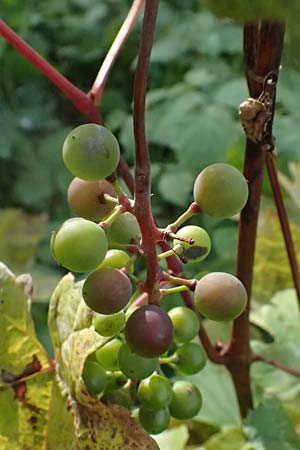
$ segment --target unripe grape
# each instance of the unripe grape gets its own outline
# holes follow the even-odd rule
[[[117,390],[124,386],[127,383],[128,379],[121,371],[116,371],[112,372],[108,371],[106,372],[107,378],[107,384],[105,388],[105,393],[106,393],[112,390]]]
[[[89,123],[77,127],[71,131],[65,140],[63,146],[63,159],[66,166],[73,175],[87,181],[95,181],[106,178],[114,172],[119,162],[120,156],[120,151],[118,142],[114,135],[106,128],[100,125]]]
[[[108,244],[105,232],[100,226],[90,221],[80,218],[71,218],[63,223],[55,232],[52,236],[51,241],[51,250],[56,260],[64,267],[75,272],[87,272],[95,269],[101,263],[104,258],[108,248]]]
[[[141,380],[150,376],[155,370],[158,363],[158,358],[145,358],[134,353],[130,349],[126,344],[123,344],[119,351],[118,356],[118,362],[120,370],[129,378],[136,380]]]
[[[101,367],[98,363],[93,361],[87,360],[85,363],[82,375],[82,377],[90,394],[96,395],[104,391],[107,383],[107,378],[106,373],[103,367]]]
[[[98,221],[104,219],[113,209],[115,205],[105,201],[104,194],[108,194],[113,197],[117,196],[111,184],[105,180],[101,180],[93,182],[85,181],[75,177],[70,184],[67,193],[68,202],[72,210],[79,216],[92,221]]]
[[[130,257],[125,251],[117,249],[110,249],[106,254],[105,258],[100,265],[99,268],[110,267],[114,268],[121,269],[127,265],[130,260]],[[130,269],[133,269],[132,265]]]
[[[200,313],[207,318],[216,321],[230,321],[235,319],[243,312],[246,307],[247,301],[247,293],[245,287],[238,278],[230,274],[221,272],[214,272],[206,275],[198,281],[194,294],[194,298],[195,304]]]
[[[229,164],[217,163],[206,167],[198,176],[194,185],[194,197],[195,201],[205,213],[211,216],[219,218],[227,218],[233,216],[242,210],[247,201],[248,195],[248,187],[246,179],[239,170]]]
[[[170,419],[170,413],[168,408],[159,409],[154,411],[142,405],[139,410],[138,416],[140,423],[145,430],[150,434],[158,434],[165,430],[168,426]]]
[[[125,330],[125,335],[126,341],[131,350],[137,354],[146,357],[158,356],[164,353],[172,344],[174,333],[172,322],[167,313],[159,307],[155,305],[146,305],[139,308],[131,314],[126,323]]]
[[[83,286],[82,291],[83,297],[87,305],[96,312],[102,314],[112,314],[121,311],[127,304],[132,294],[132,289],[130,281],[125,273],[115,268],[102,268],[104,269],[99,269],[92,273],[86,280]]]
[[[115,243],[123,245],[127,245],[133,243],[138,243],[141,238],[141,234],[139,226],[136,217],[132,214],[128,212],[124,212],[126,213],[121,214],[110,227],[107,234],[110,246],[113,247]]]
[[[177,342],[184,343],[191,341],[199,332],[200,324],[199,320],[196,314],[190,309],[186,307],[182,306],[177,307],[173,308],[168,312],[169,317],[170,317],[174,327],[175,333],[175,339]]]
[[[178,359],[176,363],[177,368],[183,373],[191,375],[197,373],[202,370],[205,366],[207,359],[206,354],[201,346],[195,343],[189,342],[179,347],[176,351],[176,355]]]
[[[95,330],[102,336],[108,337],[113,336],[122,331],[125,326],[126,318],[125,314],[122,310],[118,312],[113,314],[108,315],[104,314],[96,314],[94,321]]]
[[[192,419],[200,411],[202,404],[202,397],[200,392],[198,388],[193,384],[189,382],[185,381],[176,381],[173,386],[173,395],[171,403],[169,407],[171,415],[175,418],[181,420],[185,420]]]
[[[113,339],[105,344],[105,345],[99,348],[95,353],[96,359],[101,366],[105,369],[109,371],[117,371],[118,369],[118,354],[119,350],[122,345],[122,342],[118,339]]]
[[[138,397],[141,403],[147,407],[155,410],[163,408],[169,405],[170,401],[171,403],[173,393],[172,388],[167,378],[158,374],[154,374],[148,378],[141,381],[138,388]]]
[[[210,238],[208,234],[203,228],[196,226],[192,225],[188,225],[178,230],[176,234],[179,237],[190,238],[194,240],[193,245],[186,242],[174,239],[174,251],[179,255],[185,258],[188,262],[195,263],[200,261],[207,257],[211,249],[211,242]]]
[[[116,390],[112,390],[107,392],[101,399],[104,403],[111,404],[116,404],[122,406],[127,409],[130,410],[132,406],[132,399],[130,393],[127,389],[120,389]]]

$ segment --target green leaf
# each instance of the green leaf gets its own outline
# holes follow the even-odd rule
[[[268,332],[273,337],[274,342],[268,344],[258,341],[251,341],[252,350],[266,357],[275,360],[291,368],[300,370],[300,350],[298,344],[300,338],[299,321],[299,309],[295,291],[291,289],[277,293],[271,300],[270,304],[257,307],[251,314],[251,322]],[[293,403],[295,399],[300,403],[300,387],[298,378],[272,366],[262,362],[257,362],[251,366],[251,373],[253,382],[253,386],[256,397],[259,400],[266,396],[275,396],[285,402]]]
[[[249,440],[255,444],[260,445],[263,450],[300,450],[300,442],[292,424],[280,401],[273,399],[269,399],[259,406],[254,410],[250,412],[245,422],[246,426],[245,430]]]
[[[1,298],[0,309],[0,340],[1,344],[0,353],[0,365],[7,375],[18,376],[23,373],[28,365],[33,364],[33,369],[49,368],[50,363],[47,355],[37,339],[35,333],[30,311],[31,303],[32,281],[30,275],[25,274],[15,278],[13,273],[8,270],[4,264],[0,263],[0,294]]]
[[[161,176],[159,180],[158,187],[160,193],[163,198],[173,204],[183,207],[193,200],[191,195],[194,179],[190,172],[181,170],[180,166],[169,166]]]
[[[188,439],[189,435],[187,428],[185,425],[183,425],[176,427],[166,430],[158,435],[154,436],[154,440],[156,441],[159,446],[160,450],[184,450],[186,444]]]
[[[0,422],[0,450],[23,449],[27,448],[38,450],[48,448],[78,450],[73,446],[74,436],[72,418],[67,410],[67,405],[56,385],[54,368],[48,356],[35,336],[30,310],[32,286],[30,275],[22,275],[17,278],[2,264],[0,264],[0,339],[1,343],[0,358],[1,384],[0,391],[0,403],[1,407]],[[59,427],[61,433],[56,433]]]
[[[239,106],[244,100],[248,98],[247,84],[244,78],[237,78],[228,81],[224,83],[218,88],[214,94],[215,101],[227,106],[234,108],[237,112]]]
[[[19,209],[8,208],[0,210],[0,259],[18,273],[28,269],[32,264],[34,255],[41,240],[47,224],[47,216],[44,214],[31,215],[26,213]]]
[[[214,364],[208,361],[208,363],[202,371],[195,375],[188,377],[190,381],[197,385],[200,390],[203,397],[203,405],[197,417],[201,420],[221,426],[228,425],[235,425],[240,423],[240,419],[239,410],[235,393],[231,378],[227,370],[222,366]]]
[[[50,300],[48,318],[49,329],[53,345],[57,351],[70,334],[72,333],[78,307],[82,299],[82,286],[85,281],[75,282],[74,276],[70,273],[63,277],[54,291]]]
[[[277,343],[295,342],[299,342],[300,338],[300,329],[299,325],[300,317],[298,304],[295,292],[293,289],[286,289],[274,295],[270,301],[270,304],[263,305],[257,308],[251,315],[251,322],[266,330],[269,334],[273,336]]]
[[[114,405],[109,407],[100,402],[98,398],[90,395],[82,378],[83,369],[86,358],[109,340],[109,338],[102,338],[92,327],[71,333],[63,343],[61,349],[59,368],[59,374],[61,386],[68,395],[75,420],[75,433],[82,449],[87,448],[93,450],[130,450],[134,448],[138,448],[142,450],[157,450],[157,445],[138,425],[136,421],[131,417],[129,412],[121,407]]]
[[[247,443],[243,430],[239,427],[225,427],[221,432],[214,435],[200,447],[193,450],[245,450],[250,448]]]

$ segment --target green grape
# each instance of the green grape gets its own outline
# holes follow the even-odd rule
[[[124,407],[129,410],[131,409],[132,405],[132,399],[130,393],[127,389],[119,389],[117,390],[113,390],[106,393],[105,394],[100,400],[109,405],[110,404],[116,404]]]
[[[163,408],[169,405],[172,399],[173,391],[172,393],[172,388],[167,378],[158,374],[154,374],[148,378],[141,381],[138,388],[138,397],[141,403],[147,407],[155,410]]]
[[[107,378],[107,384],[105,389],[105,393],[109,393],[108,392],[113,390],[117,390],[124,386],[127,383],[128,379],[121,371],[116,371],[112,372],[108,371],[106,372]]]
[[[82,289],[82,295],[87,305],[94,311],[101,314],[112,314],[121,311],[127,304],[132,294],[132,289],[131,284],[127,276],[120,270],[112,268],[102,268],[104,269],[99,269],[91,274],[86,280]]]
[[[130,257],[125,251],[117,249],[110,249],[106,254],[105,258],[100,265],[99,268],[109,267],[118,269],[122,269],[124,267],[129,263],[130,259]],[[132,264],[130,268],[133,273],[133,268]]]
[[[175,340],[180,343],[185,343],[190,341],[198,334],[200,326],[199,320],[196,314],[190,309],[186,307],[182,306],[177,307],[173,308],[168,312],[169,317],[170,317],[174,327],[175,333]]]
[[[126,212],[121,214],[110,227],[107,234],[109,242],[110,247],[114,247],[115,244],[128,245],[132,243],[139,243],[141,236],[140,229],[136,218],[132,213]]]
[[[190,342],[181,346],[177,349],[176,354],[177,359],[176,364],[177,368],[183,373],[192,375],[197,373],[202,370],[205,366],[207,359],[206,354],[201,346],[195,343]]]
[[[238,317],[244,310],[247,304],[247,293],[245,287],[238,278],[230,274],[221,272],[214,272],[206,275],[198,281],[194,294],[194,301],[197,308],[202,315],[210,320],[221,321],[231,321]]]
[[[66,166],[73,175],[87,181],[95,181],[106,178],[114,172],[119,162],[120,156],[120,151],[118,142],[114,135],[106,128],[100,125],[90,123],[79,126],[72,130],[64,141],[63,148],[63,159]]]
[[[56,260],[64,267],[71,271],[78,272],[87,272],[95,269],[101,263],[104,258],[108,248],[107,238],[105,232],[101,227],[94,223],[85,219],[79,218],[71,218],[63,223],[55,232],[52,236],[51,241],[51,250]]]
[[[194,263],[201,261],[209,255],[211,248],[211,242],[210,238],[208,234],[203,228],[196,226],[192,225],[188,225],[178,230],[176,234],[177,237],[191,238],[195,241],[193,244],[175,239],[173,248],[176,253],[184,258],[189,262]]]
[[[202,397],[200,392],[198,388],[193,384],[189,382],[185,381],[176,381],[173,386],[173,395],[172,400],[169,407],[171,415],[176,419],[182,420],[186,420],[191,419],[198,414],[201,408],[202,404]]]
[[[98,221],[104,219],[113,209],[115,205],[105,201],[104,194],[108,194],[113,197],[117,196],[111,184],[105,180],[101,180],[93,182],[85,181],[75,177],[70,184],[67,193],[68,202],[72,210],[79,216],[92,221]]]
[[[154,411],[142,405],[139,410],[138,416],[140,423],[147,433],[152,434],[158,434],[165,430],[168,426],[170,419],[170,413],[168,408],[159,409]]]
[[[242,210],[247,201],[248,195],[248,186],[245,177],[234,167],[230,165],[222,163],[218,163],[206,167],[198,176],[194,185],[194,197],[195,201],[205,213],[211,216],[219,218],[227,218],[233,216]]]
[[[141,380],[151,375],[155,370],[158,363],[158,358],[145,358],[134,353],[130,349],[126,344],[123,344],[119,351],[118,356],[118,362],[120,370],[129,378],[136,380]]]
[[[107,383],[107,376],[105,371],[103,367],[101,367],[98,363],[93,361],[87,360],[85,363],[82,375],[85,384],[90,394],[95,395],[99,394],[104,391]]]
[[[126,320],[125,312],[121,311],[118,312],[110,315],[100,314],[96,314],[94,318],[94,325],[95,329],[101,336],[110,337],[115,335],[124,329]]]
[[[111,371],[115,371],[118,370],[118,352],[121,346],[122,346],[122,342],[118,339],[113,339],[97,350],[95,355],[97,360],[99,364],[107,370]]]

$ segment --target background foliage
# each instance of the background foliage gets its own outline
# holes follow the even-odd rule
[[[164,0],[161,5],[151,67],[147,105],[147,126],[152,163],[153,191],[153,207],[160,224],[165,225],[178,215],[191,200],[193,180],[200,170],[210,163],[226,161],[241,169],[243,164],[244,136],[238,120],[237,107],[247,96],[242,57],[242,26],[228,18],[218,18],[199,0]],[[4,41],[0,39],[0,121],[1,133],[0,158],[0,258],[17,274],[30,270],[34,283],[33,312],[36,330],[48,350],[52,352],[46,324],[47,301],[64,270],[58,269],[49,252],[49,235],[56,225],[71,215],[66,200],[66,191],[71,178],[61,161],[61,145],[69,129],[83,122],[83,118],[61,94],[28,62]],[[262,424],[268,429],[267,412],[270,407],[286,431],[276,444],[280,450],[299,447],[284,447],[284,440],[295,440],[291,423],[299,423],[300,390],[298,380],[261,363],[253,365],[253,383],[257,403],[271,396],[280,400],[268,400],[248,417],[246,429],[241,430],[232,386],[225,369],[210,364],[196,379],[204,395],[204,407],[196,421],[170,430],[158,438],[162,450],[183,450],[188,442],[195,445],[195,450],[276,449],[270,445]],[[88,90],[102,60],[132,2],[121,0],[55,0],[50,2],[2,0],[3,18],[52,64],[82,89]],[[299,341],[298,332],[290,332],[296,317],[294,291],[276,292],[293,286],[268,183],[266,179],[257,246],[254,292],[255,306],[252,319],[253,346],[261,353],[275,357],[292,366],[299,367],[300,355],[293,342]],[[292,224],[292,230],[298,249],[300,225],[299,182],[300,166],[298,93],[300,89],[300,77],[296,60],[290,58],[287,44],[278,91],[278,103],[274,131],[277,139],[278,162]],[[132,102],[133,78],[138,41],[139,22],[114,67],[103,98],[102,113],[107,125],[118,135],[126,161],[133,165]],[[201,221],[213,238],[213,251],[209,259],[199,265],[198,270],[222,270],[230,272],[235,271],[236,220],[215,220],[204,217]],[[228,327],[208,323],[208,330],[213,339],[228,339]],[[291,303],[288,316],[281,308],[282,299]],[[281,315],[287,318],[282,326]]]

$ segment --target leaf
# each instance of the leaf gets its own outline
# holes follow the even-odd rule
[[[250,449],[250,447],[246,446],[247,442],[243,430],[239,427],[226,427],[221,432],[214,435],[200,447],[193,450],[243,450]]]
[[[251,341],[252,350],[296,370],[300,370],[300,350],[298,344],[300,338],[299,321],[299,309],[295,291],[291,289],[277,293],[271,300],[269,304],[258,307],[251,315],[251,322],[257,325],[268,332],[273,337],[274,342],[268,344],[258,341]],[[285,402],[291,403],[296,399],[300,404],[300,387],[298,378],[272,366],[262,362],[257,362],[251,366],[251,374],[255,391],[256,397],[259,400],[266,396],[275,396]]]
[[[63,277],[54,291],[50,300],[48,318],[48,324],[52,342],[56,350],[56,352],[71,333],[72,333],[78,307],[82,298],[82,289],[83,281],[76,283],[73,275],[70,273]]]
[[[214,94],[215,101],[227,106],[234,108],[237,111],[240,104],[248,97],[247,86],[246,82],[244,78],[237,78],[228,81],[224,83],[218,88]]]
[[[254,410],[250,412],[245,422],[246,426],[245,431],[250,441],[252,443],[261,445],[264,450],[300,450],[300,441],[287,414],[279,400],[273,399],[268,399]]]
[[[81,449],[87,448],[93,450],[129,450],[136,448],[143,450],[158,450],[155,442],[140,428],[135,420],[131,417],[129,412],[122,407],[114,406],[109,407],[100,402],[98,398],[90,395],[82,378],[83,369],[86,358],[109,340],[109,338],[102,338],[92,327],[71,333],[63,343],[61,349],[61,354],[59,366],[59,371],[63,390],[67,393],[74,416],[75,431]]]
[[[251,314],[251,321],[264,329],[273,336],[277,343],[294,342],[298,342],[300,339],[300,330],[299,326],[300,314],[295,292],[293,289],[287,289],[277,293],[277,294],[272,297],[269,304],[258,307],[256,311]]]
[[[48,356],[35,336],[30,310],[32,286],[30,275],[22,275],[17,278],[2,264],[0,264],[0,340],[1,344],[0,359],[1,380],[0,385],[0,401],[2,414],[0,416],[0,450],[27,449],[43,450],[49,442],[49,450],[53,448],[60,450],[67,448],[77,450],[73,445],[74,435],[72,420],[67,410],[66,403],[62,398],[56,385],[54,368]],[[57,433],[58,428],[62,431]],[[51,446],[54,441],[55,445]]]
[[[184,450],[186,444],[188,439],[189,435],[186,425],[180,425],[180,426],[169,429],[163,432],[158,435],[154,436],[154,440],[156,441],[159,446],[160,450]]]
[[[160,193],[163,198],[173,204],[184,207],[184,206],[192,201],[191,193],[194,180],[194,177],[189,173],[191,172],[181,170],[179,166],[169,166],[164,172],[161,176],[158,184],[158,188]]]
[[[15,271],[19,273],[29,268],[33,261],[33,257],[41,240],[47,224],[47,218],[46,214],[41,214],[31,215],[24,212],[20,209],[10,208],[0,210],[0,260],[11,267]]]
[[[260,215],[259,221],[254,268],[254,274],[255,282],[253,288],[253,294],[254,298],[261,302],[267,300],[278,291],[292,286],[291,272],[289,263],[279,221],[278,220],[277,212],[273,208],[263,209]],[[298,247],[300,243],[299,224],[290,219],[290,225],[295,244]]]
[[[203,405],[199,413],[196,417],[203,421],[216,424],[220,426],[238,424],[240,423],[240,418],[238,406],[234,389],[229,373],[223,366],[216,365],[208,361],[206,366],[202,371],[195,375],[188,377],[188,380],[197,385],[200,390],[203,397]]]
[[[60,350],[60,358],[57,367],[59,384],[57,384],[54,366],[35,336],[30,310],[32,285],[30,275],[23,275],[17,278],[1,263],[0,268],[0,337],[1,341],[0,360],[1,377],[0,394],[0,405],[5,414],[0,414],[0,442],[1,450],[21,449],[48,450],[84,450],[131,450],[135,448],[143,450],[157,450],[157,444],[138,425],[123,408],[115,406],[109,407],[103,404],[95,397],[89,395],[81,376],[86,357],[107,341],[96,333],[93,327],[74,332],[70,330],[75,315],[74,308],[68,308],[62,303],[57,319],[62,322],[66,319],[66,328],[62,327],[62,323],[57,324],[55,338],[65,338]],[[67,280],[72,294],[75,289],[72,277],[68,277],[60,286],[67,298]]]

